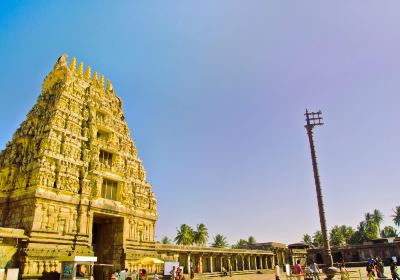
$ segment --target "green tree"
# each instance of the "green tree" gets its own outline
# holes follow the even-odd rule
[[[313,240],[312,245],[316,247],[322,247],[323,245],[323,239],[322,232],[319,230],[315,232],[313,236]]]
[[[385,226],[381,232],[381,236],[382,238],[386,238],[397,237],[398,235],[398,233],[396,229],[392,226]]]
[[[248,242],[246,240],[242,239],[240,239],[236,244],[232,246],[232,248],[237,249],[244,249],[248,248]]]
[[[392,216],[394,224],[398,227],[400,227],[400,206],[397,206],[394,210],[393,209],[394,213]]]
[[[201,223],[197,225],[197,230],[193,232],[194,236],[194,243],[199,246],[203,246],[207,243],[209,235],[208,234],[208,230],[204,224],[202,223]]]
[[[214,237],[214,241],[212,245],[210,246],[218,248],[224,248],[228,246],[228,244],[226,240],[226,237],[222,236],[224,235],[218,234]]]
[[[164,236],[161,241],[162,244],[171,244],[171,240],[166,236]]]
[[[331,229],[330,234],[330,244],[333,246],[340,247],[345,245],[346,243],[346,239],[343,232],[342,228],[336,225]]]
[[[256,239],[252,236],[249,236],[248,239],[248,244],[251,245],[252,245],[256,243]]]
[[[365,220],[361,223],[364,223],[361,225],[360,223],[360,226],[361,232],[364,238],[364,242],[366,240],[370,240],[378,238],[379,232],[378,224],[376,222],[373,214],[369,213],[366,213],[365,216]]]
[[[333,246],[339,246],[337,247],[343,246],[349,243],[349,241],[354,233],[354,228],[350,227],[344,225],[340,226],[335,225],[331,230],[330,233],[330,244]]]
[[[384,217],[381,211],[377,209],[374,209],[372,215],[371,214],[372,218],[372,219],[376,225],[376,226],[378,229],[378,234],[380,231],[380,226],[383,221]]]
[[[177,235],[174,240],[178,245],[193,245],[194,240],[193,235],[193,229],[187,225],[186,224],[182,224],[179,231],[177,228]]]
[[[312,237],[308,234],[304,234],[302,240],[305,244],[310,245],[312,245],[313,241],[312,243]]]
[[[340,228],[340,229],[342,232],[345,238],[347,244],[348,244],[350,239],[354,233],[355,231],[352,227],[343,225]]]

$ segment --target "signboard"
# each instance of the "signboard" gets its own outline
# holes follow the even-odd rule
[[[73,276],[73,263],[64,262],[66,263],[62,263],[62,278],[72,278]]]
[[[5,280],[5,269],[0,269],[0,280]]]
[[[179,267],[179,262],[165,262],[164,265],[164,276],[167,276],[172,275],[170,273],[175,265],[175,269],[178,269]]]
[[[7,269],[7,278],[5,279],[10,280],[18,280],[19,269],[17,268],[11,268]]]

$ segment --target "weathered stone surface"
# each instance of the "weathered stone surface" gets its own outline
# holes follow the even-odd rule
[[[67,55],[63,55],[58,60],[53,70],[44,80],[41,93],[36,103],[0,155],[0,226],[6,228],[23,229],[28,238],[18,254],[20,268],[24,277],[34,278],[44,273],[59,270],[58,256],[67,255],[98,255],[99,262],[114,264],[117,269],[141,257],[156,254],[154,244],[154,229],[157,218],[156,201],[151,185],[146,181],[146,174],[125,120],[121,99],[116,95],[109,80],[104,88],[104,75],[99,78],[96,71],[92,79],[90,66],[83,75],[83,63],[76,69],[76,60],[72,59],[69,68],[66,61]]]

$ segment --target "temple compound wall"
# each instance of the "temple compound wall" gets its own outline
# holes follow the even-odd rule
[[[385,265],[389,265],[393,256],[400,257],[400,240],[392,238],[384,238],[366,242],[362,244],[347,245],[342,247],[331,247],[334,262],[339,262],[342,258],[349,265],[353,265],[350,263],[354,263],[354,266],[360,265],[361,262],[367,262],[369,258],[373,257],[374,258],[378,256],[382,259]],[[313,248],[308,250],[308,258],[316,260],[319,263],[323,263],[323,248]]]
[[[155,224],[157,219],[156,200],[151,186],[146,180],[146,174],[129,131],[123,112],[121,99],[116,96],[112,84],[96,72],[92,76],[90,66],[84,71],[82,62],[77,69],[75,58],[67,66],[66,55],[62,55],[43,83],[42,91],[36,103],[0,155],[0,227],[21,230],[26,237],[18,246],[18,251],[11,261],[17,259],[23,278],[39,278],[46,272],[59,270],[60,266],[59,256],[87,255],[96,255],[99,263],[113,264],[116,269],[125,267],[128,263],[145,256],[156,256],[154,236]],[[2,252],[8,241],[4,237],[0,243]]]

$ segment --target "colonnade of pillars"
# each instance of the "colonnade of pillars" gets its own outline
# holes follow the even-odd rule
[[[194,271],[198,273],[206,273],[221,272],[225,269],[227,272],[231,271],[242,271],[255,270],[272,269],[275,267],[275,263],[274,256],[270,255],[244,255],[240,254],[234,255],[208,254],[186,254],[185,266],[188,268],[193,267]]]

